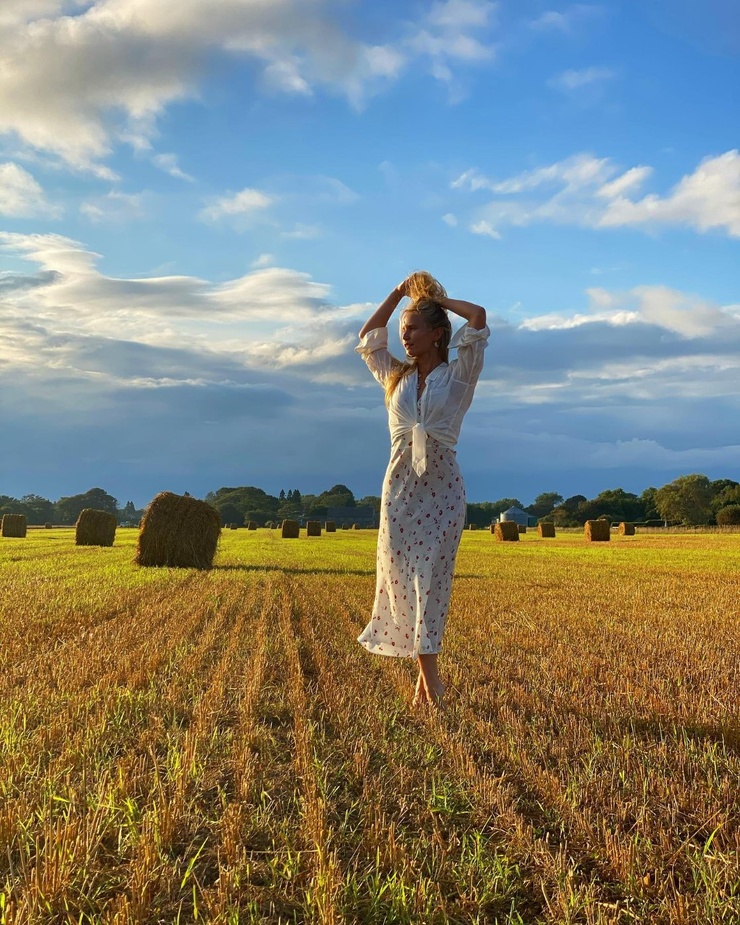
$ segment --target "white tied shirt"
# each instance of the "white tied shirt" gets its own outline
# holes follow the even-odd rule
[[[429,436],[444,446],[454,448],[457,443],[463,418],[471,404],[476,384],[483,366],[483,355],[490,333],[490,328],[476,329],[467,324],[456,332],[450,343],[450,349],[458,348],[457,358],[448,363],[442,363],[428,374],[421,398],[417,400],[418,386],[418,374],[416,369],[401,380],[394,393],[388,408],[393,457],[402,451],[410,436],[412,443],[412,465],[418,477],[427,472],[426,445]],[[362,356],[377,381],[384,387],[391,372],[401,364],[387,349],[388,337],[387,328],[383,327],[368,332],[355,349]]]

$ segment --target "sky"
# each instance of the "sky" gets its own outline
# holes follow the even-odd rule
[[[618,0],[580,3],[525,0],[3,0],[0,17],[0,495],[38,494],[53,499],[99,487],[143,507],[160,489],[202,496],[221,485],[316,493],[343,482],[359,497],[379,493],[390,446],[382,392],[354,351],[360,326],[387,293],[416,268],[432,271],[453,296],[486,306],[491,334],[484,371],[457,447],[471,502],[516,497],[526,504],[543,491],[588,495],[619,486],[635,493],[692,472],[740,479],[740,18],[736,0]],[[395,318],[390,347],[402,357]]]

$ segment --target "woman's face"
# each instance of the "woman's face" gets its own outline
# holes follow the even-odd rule
[[[400,330],[401,340],[408,357],[417,357],[423,355],[434,349],[435,341],[439,341],[442,328],[430,328],[418,312],[408,311],[401,316]]]

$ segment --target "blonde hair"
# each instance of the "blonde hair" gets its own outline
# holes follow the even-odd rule
[[[411,304],[403,310],[401,317],[410,312],[416,312],[430,329],[442,328],[437,345],[442,362],[448,362],[448,350],[452,332],[447,312],[440,303],[440,299],[446,298],[446,290],[428,271],[415,271],[406,282],[406,288]],[[409,362],[403,362],[393,369],[388,378],[385,391],[385,399],[388,404],[400,382],[416,368],[418,359],[414,358]]]

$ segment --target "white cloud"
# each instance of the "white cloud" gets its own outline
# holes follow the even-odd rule
[[[559,91],[569,93],[587,88],[592,88],[596,85],[600,85],[607,81],[615,78],[616,72],[610,68],[600,67],[592,67],[579,70],[568,69],[555,76],[548,81],[548,85]]]
[[[442,221],[450,227],[455,227],[458,225],[458,221],[456,217],[453,213],[447,213],[442,216]]]
[[[127,194],[114,190],[107,194],[84,202],[80,206],[80,212],[93,223],[104,223],[120,224],[143,219],[147,217],[147,194],[143,193],[133,194]]]
[[[42,188],[32,175],[18,165],[12,162],[0,163],[0,214],[15,217],[27,217],[42,216],[48,218],[58,218],[61,214],[61,209],[48,203]]]
[[[665,198],[652,193],[637,202],[620,195],[614,197],[598,223],[602,228],[627,225],[687,225],[703,232],[712,229],[722,229],[734,237],[740,237],[740,151],[732,150],[720,156],[705,158],[693,173],[685,176]]]
[[[229,217],[250,216],[268,209],[274,202],[273,198],[262,191],[251,188],[245,188],[239,192],[231,195],[217,198],[208,206],[203,209],[200,214],[203,219],[214,221]]]
[[[155,3],[150,0],[89,0],[64,3],[51,0],[18,0],[0,12],[0,132],[12,135],[32,149],[52,153],[76,169],[101,172],[101,162],[122,142],[144,152],[150,151],[160,116],[172,103],[194,97],[211,58],[218,55],[250,59],[261,69],[265,84],[276,91],[310,96],[318,90],[345,95],[355,106],[361,106],[369,96],[399,78],[411,61],[423,58],[446,80],[453,78],[453,65],[478,63],[488,59],[493,51],[484,34],[496,5],[482,0],[453,0],[435,4],[420,23],[388,22],[388,41],[368,44],[342,30],[332,10],[334,0],[272,0],[268,4],[260,0],[181,0]],[[153,162],[181,179],[188,177],[165,155],[157,155]]]
[[[323,232],[319,225],[313,225],[296,223],[292,229],[282,232],[281,236],[288,239],[299,240],[313,240],[321,237]]]
[[[501,237],[500,233],[488,222],[483,220],[471,224],[470,229],[473,234],[490,237],[496,239],[500,239]]]
[[[251,265],[253,269],[260,269],[270,265],[275,262],[273,254],[268,253],[262,253],[253,261]]]
[[[684,177],[666,197],[650,194],[638,200],[628,198],[653,175],[653,168],[642,165],[623,171],[608,158],[596,158],[589,154],[579,154],[547,166],[527,171],[503,180],[494,180],[473,169],[467,170],[451,183],[451,188],[475,193],[485,191],[496,194],[496,198],[476,210],[471,226],[491,229],[499,232],[506,224],[523,226],[538,222],[599,228],[623,226],[685,226],[702,232],[719,228],[734,237],[740,236],[740,155],[736,149],[719,156],[706,158],[693,173]]]
[[[178,179],[184,180],[188,182],[194,182],[194,178],[190,175],[186,173],[179,167],[177,156],[171,153],[164,153],[152,156],[152,162],[160,169],[172,176]]]
[[[581,24],[601,15],[603,11],[603,6],[596,4],[572,4],[561,11],[547,10],[542,13],[534,20],[530,21],[529,26],[536,31],[547,32],[555,31],[565,34],[570,34]]]

